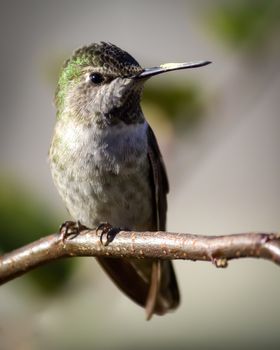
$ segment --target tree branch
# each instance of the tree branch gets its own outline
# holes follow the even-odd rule
[[[125,257],[126,258],[148,258],[198,260],[205,261],[212,261],[216,267],[226,267],[228,260],[244,257],[264,258],[273,261],[280,266],[280,234],[270,233],[258,233],[236,234],[221,236],[206,236],[180,233],[119,231],[111,242],[107,245],[101,242],[100,235],[94,230],[84,230],[76,237],[72,239],[68,238],[63,240],[59,234],[52,234],[4,255],[0,259],[0,285],[19,276],[41,265],[60,258],[79,256],[99,256],[115,258]]]

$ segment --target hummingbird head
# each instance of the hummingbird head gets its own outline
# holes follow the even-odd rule
[[[111,43],[100,42],[78,49],[64,64],[58,83],[55,99],[58,118],[62,117],[67,118],[77,118],[82,121],[87,122],[91,122],[95,121],[101,125],[105,125],[116,123],[121,120],[128,123],[137,118],[137,109],[140,105],[140,96],[143,84],[133,78],[144,71],[135,59],[126,52]]]
[[[170,63],[151,68],[143,69],[135,59],[125,51],[110,43],[101,42],[80,48],[65,62],[59,79],[55,99],[58,118],[69,118],[78,120],[85,123],[90,123],[94,122],[101,127],[122,122],[129,124],[145,121],[140,106],[140,98],[144,82],[152,76],[169,71],[197,67],[210,63],[209,61],[205,61],[194,63]]]

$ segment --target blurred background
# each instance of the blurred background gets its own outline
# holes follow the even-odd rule
[[[70,1],[2,0],[0,15],[1,42],[0,121],[0,250],[4,252],[56,231],[62,221],[69,218],[52,182],[47,161],[47,153],[55,121],[55,111],[52,100],[61,63],[78,47],[98,41],[109,41],[128,51],[145,67],[154,66],[162,63],[210,59],[214,64],[201,69],[177,72],[154,78],[147,83],[143,98],[143,109],[159,140],[170,179],[168,230],[212,235],[255,231],[268,232],[280,230],[280,169],[279,162],[280,140],[279,96],[280,86],[280,2],[276,0],[250,1],[213,0],[209,1],[128,1]],[[209,263],[175,261],[183,301],[177,311],[164,317],[155,317],[149,322],[145,321],[144,311],[121,294],[92,258],[78,258],[48,265],[0,287],[0,349],[175,349],[264,348],[280,348],[280,269],[270,262],[247,259],[230,262],[228,269],[217,269]]]

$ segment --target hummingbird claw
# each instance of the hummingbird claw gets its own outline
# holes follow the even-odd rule
[[[85,226],[80,223],[80,221],[75,222],[73,221],[65,221],[60,227],[59,231],[60,235],[60,239],[64,242],[67,239],[73,239],[79,235],[81,231],[87,229]]]
[[[101,231],[100,237],[100,241],[104,246],[108,246],[114,239],[118,232],[120,232],[120,230],[121,229],[112,227],[113,226],[108,223],[100,223],[96,229],[96,233],[98,234],[98,231]],[[106,235],[106,240],[107,241],[103,242],[103,236]]]

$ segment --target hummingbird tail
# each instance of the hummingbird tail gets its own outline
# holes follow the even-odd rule
[[[150,320],[152,316],[155,311],[157,304],[157,300],[159,293],[160,289],[160,285],[162,273],[162,265],[160,260],[157,260],[152,263],[152,268],[150,286],[147,298],[145,307],[146,313],[146,320]]]
[[[98,261],[117,286],[121,290],[135,302],[146,309],[147,320],[149,320],[153,314],[162,315],[177,307],[179,303],[180,297],[174,270],[171,261],[127,259],[103,258],[97,258]]]
[[[165,260],[157,260],[153,262],[151,278],[150,287],[146,304],[146,309],[147,321],[151,318],[154,313],[158,315],[163,315],[168,312],[178,307],[180,300],[180,296],[178,287],[176,277],[173,266],[171,261]]]

